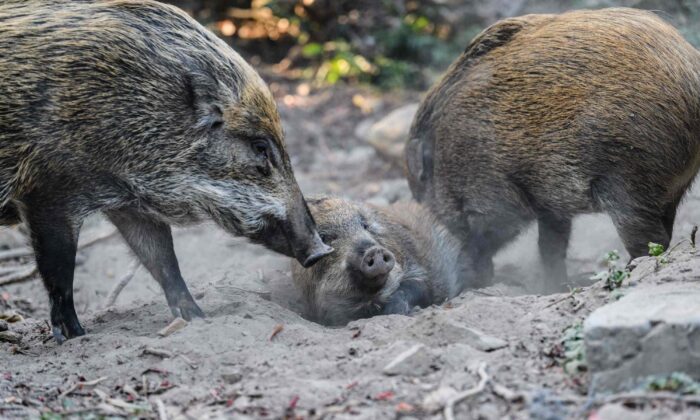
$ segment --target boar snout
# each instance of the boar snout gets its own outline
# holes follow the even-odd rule
[[[357,271],[360,275],[362,285],[373,288],[382,287],[386,281],[395,264],[395,258],[392,252],[381,246],[375,245],[367,248],[364,252],[358,253],[349,258],[348,263],[351,268]]]
[[[272,250],[296,259],[304,268],[308,268],[325,256],[331,253],[335,250],[324,243],[317,232],[315,222],[304,204],[301,211],[289,211],[285,220],[271,219],[266,221],[265,226],[251,237],[253,241],[264,245]]]

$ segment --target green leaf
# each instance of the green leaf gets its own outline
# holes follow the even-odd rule
[[[649,251],[649,255],[652,256],[657,257],[663,254],[665,250],[663,245],[657,243],[651,242],[649,242],[648,245]]]

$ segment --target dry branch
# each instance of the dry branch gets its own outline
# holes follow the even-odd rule
[[[3,270],[0,274],[6,274],[0,278],[0,286],[6,286],[12,284],[21,282],[32,278],[38,271],[36,264],[28,264],[20,266],[14,271]],[[4,251],[0,251],[0,261],[32,256],[34,251],[28,247],[21,247]],[[118,231],[113,230],[105,233],[104,232],[96,234],[78,245],[78,249],[82,249],[86,248],[111,237]]]
[[[114,305],[118,297],[128,283],[129,283],[136,273],[141,265],[141,264],[138,260],[134,260],[130,265],[127,271],[121,279],[117,283],[109,294],[107,300],[105,307],[106,308],[110,307]]]
[[[446,420],[454,420],[454,405],[469,397],[473,396],[482,392],[485,388],[490,379],[490,378],[486,371],[486,363],[482,362],[478,368],[478,373],[480,377],[479,383],[474,387],[460,393],[449,399],[444,408],[444,416]]]

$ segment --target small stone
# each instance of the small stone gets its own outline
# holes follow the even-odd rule
[[[390,376],[400,375],[421,376],[431,373],[432,358],[427,349],[423,344],[416,344],[407,350],[401,353],[397,356],[383,368],[383,374]]]
[[[228,384],[234,384],[241,381],[242,379],[242,374],[238,372],[226,372],[221,374],[221,378]]]
[[[22,340],[22,336],[18,333],[11,331],[1,331],[0,334],[0,341],[7,342],[15,344],[19,344]]]
[[[184,328],[188,323],[182,317],[177,317],[167,326],[159,331],[158,334],[159,336],[164,337],[171,335],[171,334]]]
[[[451,387],[447,386],[442,386],[427,395],[424,399],[422,403],[422,407],[426,412],[431,413],[435,412],[443,408],[449,400],[457,395],[458,391]]]
[[[508,346],[507,342],[499,338],[488,335],[476,329],[465,326],[449,319],[447,319],[442,327],[446,337],[449,338],[454,342],[463,342],[481,351],[488,352],[500,349]]]
[[[418,108],[419,104],[409,104],[394,110],[385,117],[372,125],[367,131],[365,139],[376,151],[379,156],[400,168],[404,168],[404,148],[413,118]]]
[[[0,332],[9,330],[8,329],[8,323],[6,321],[2,320],[0,320]]]

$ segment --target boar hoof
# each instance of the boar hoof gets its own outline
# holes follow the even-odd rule
[[[180,317],[187,321],[191,321],[194,317],[204,318],[205,316],[204,312],[201,309],[194,301],[191,297],[188,299],[182,299],[174,305],[170,306],[172,313],[175,318]]]
[[[80,336],[85,335],[85,332],[78,322],[76,321],[74,325],[63,323],[61,327],[57,326],[52,326],[52,333],[57,343],[60,345],[68,339]]]

